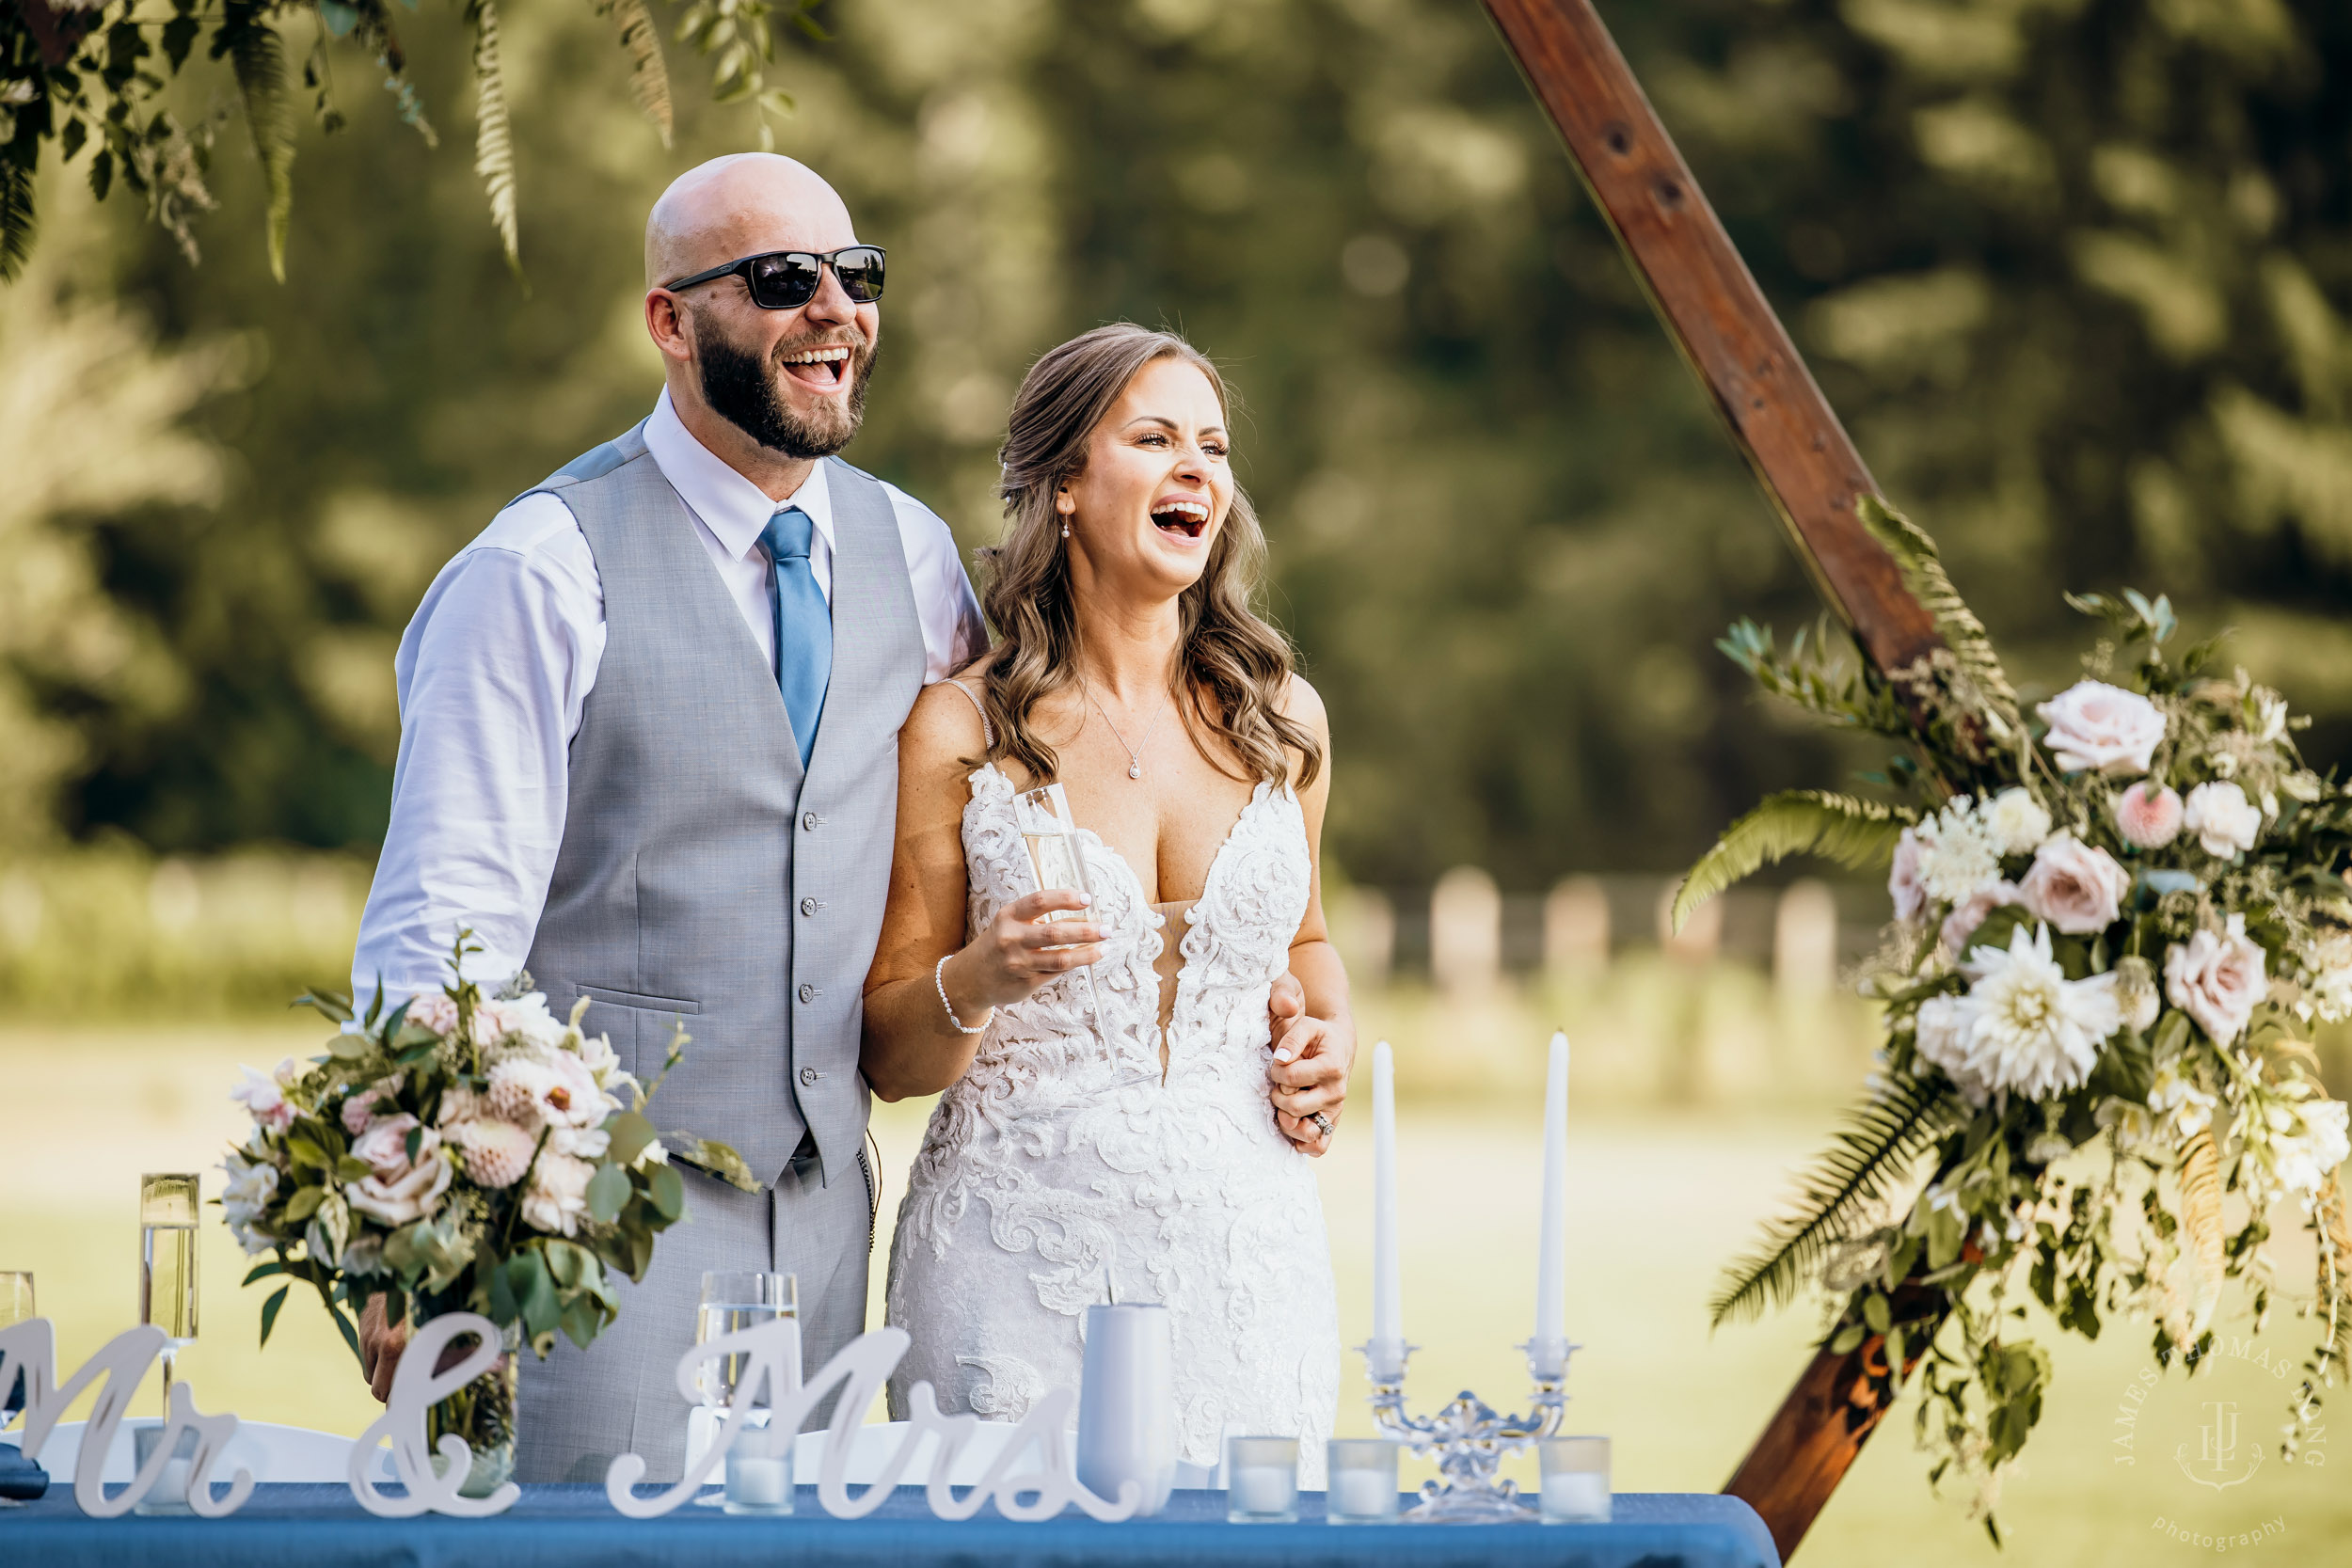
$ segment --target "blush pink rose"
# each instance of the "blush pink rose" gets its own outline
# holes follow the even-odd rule
[[[2131,887],[2131,876],[2110,855],[2062,833],[2043,844],[2018,889],[2022,902],[2034,915],[2062,932],[2088,935],[2103,930],[2118,918],[2122,900]]]
[[[2169,786],[2158,788],[2153,780],[2141,780],[2112,798],[2111,808],[2121,833],[2126,842],[2141,849],[2158,849],[2169,845],[2178,835],[2184,823],[2184,804],[2177,791]]]
[[[2049,727],[2044,742],[2062,770],[2145,772],[2167,727],[2161,712],[2148,698],[2102,682],[2085,679],[2036,708]]]
[[[345,1185],[345,1196],[352,1208],[394,1227],[435,1212],[453,1176],[450,1161],[441,1153],[442,1138],[436,1130],[421,1125],[414,1116],[405,1113],[375,1119],[353,1144],[351,1153],[373,1167],[369,1178]],[[410,1132],[418,1133],[418,1149],[413,1161],[406,1150]]]
[[[456,1003],[444,992],[437,990],[417,995],[410,1004],[405,1020],[445,1037],[453,1033],[457,1026],[458,1013]]]
[[[2224,931],[2199,930],[2185,942],[2173,945],[2165,956],[2166,993],[2174,1006],[2181,1007],[2217,1043],[2227,1045],[2242,1035],[2267,990],[2264,950],[2246,934],[2243,914],[2232,914]]]

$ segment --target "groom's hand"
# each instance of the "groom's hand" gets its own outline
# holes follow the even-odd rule
[[[370,1295],[359,1315],[358,1333],[363,1373],[368,1378],[372,1394],[381,1402],[387,1401],[397,1367],[407,1339],[407,1324],[388,1326],[382,1294]]]

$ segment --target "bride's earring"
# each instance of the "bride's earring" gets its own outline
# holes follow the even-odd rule
[[[1060,527],[1060,534],[1063,539],[1068,539],[1070,536],[1070,530],[1066,521]]]

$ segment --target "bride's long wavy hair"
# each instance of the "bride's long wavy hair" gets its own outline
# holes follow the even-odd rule
[[[982,697],[994,734],[988,759],[1014,759],[1041,784],[1057,777],[1057,755],[1029,722],[1039,702],[1076,682],[1079,640],[1067,550],[1054,499],[1059,487],[1083,472],[1089,438],[1139,372],[1160,359],[1177,358],[1201,371],[1230,418],[1231,404],[1221,375],[1206,356],[1174,334],[1121,323],[1100,327],[1048,352],[1032,366],[1015,398],[1003,448],[1000,492],[1009,520],[1002,545],[980,553],[991,570],[983,605],[1001,640],[985,662]],[[1182,632],[1170,693],[1189,729],[1196,721],[1227,742],[1249,777],[1275,784],[1293,777],[1289,752],[1300,754],[1295,784],[1303,788],[1317,777],[1324,760],[1319,736],[1279,711],[1294,662],[1286,639],[1254,611],[1266,555],[1263,533],[1248,499],[1238,485],[1201,577],[1180,595]]]

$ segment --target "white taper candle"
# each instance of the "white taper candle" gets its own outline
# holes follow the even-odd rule
[[[1569,1049],[1565,1032],[1559,1032],[1550,1042],[1545,1102],[1544,1159],[1540,1208],[1539,1263],[1534,1339],[1539,1342],[1565,1341],[1565,1224],[1566,1212],[1565,1130]]]
[[[1375,1376],[1401,1375],[1403,1342],[1396,1185],[1396,1143],[1392,1053],[1388,1041],[1375,1044],[1373,1061],[1375,1192],[1373,1368]]]

